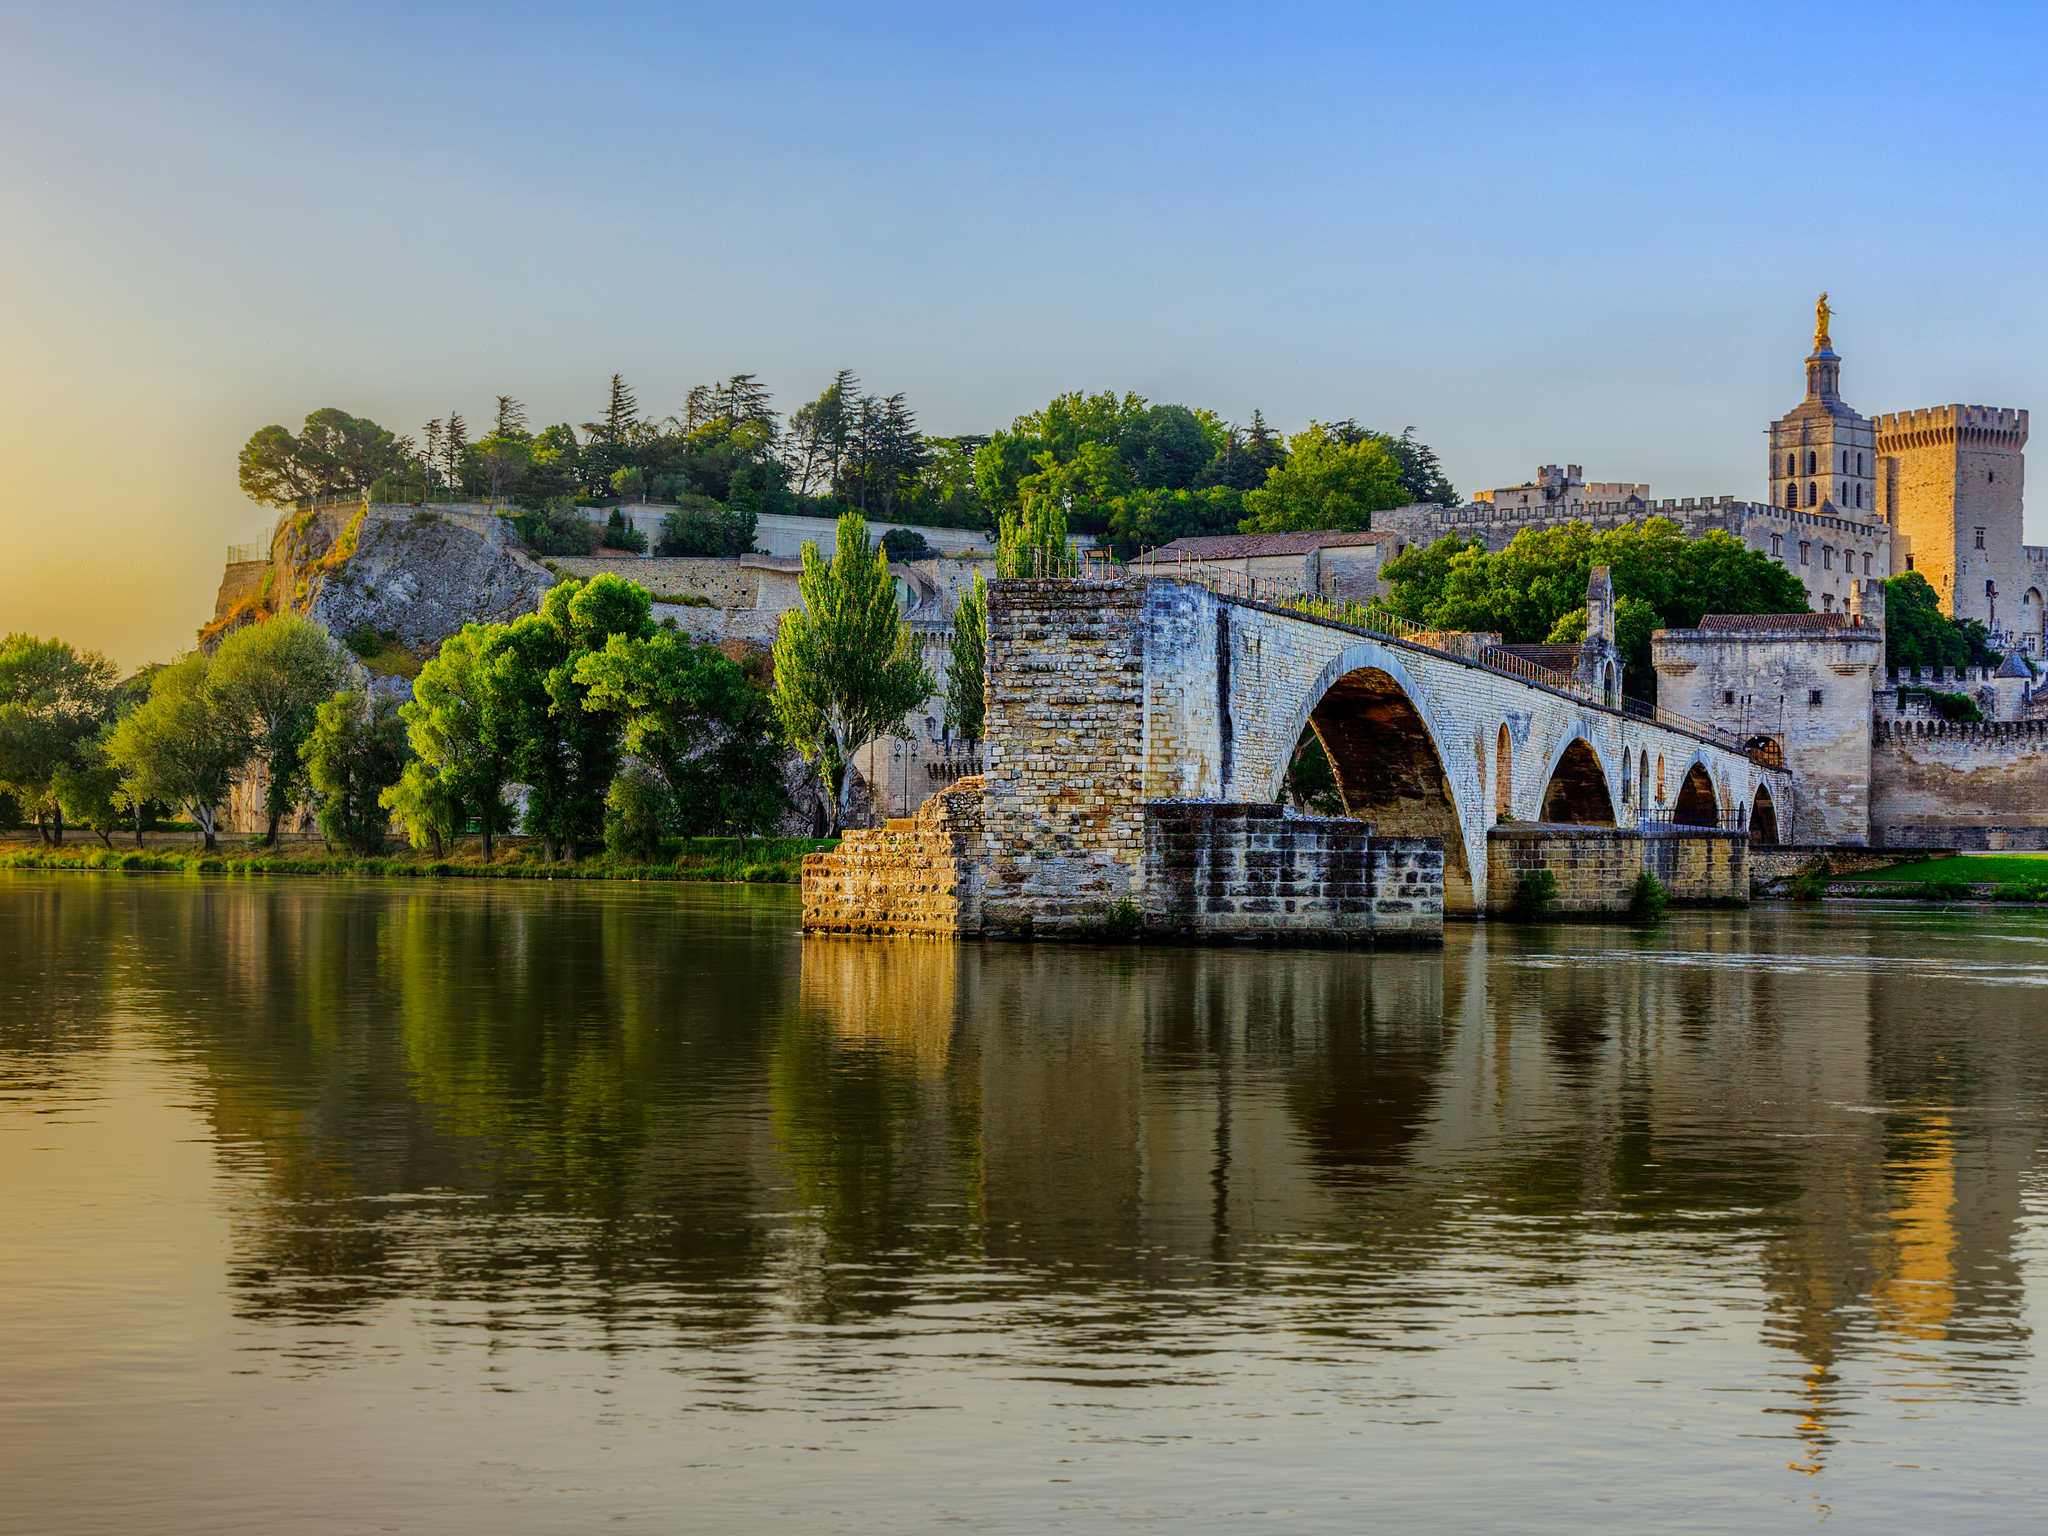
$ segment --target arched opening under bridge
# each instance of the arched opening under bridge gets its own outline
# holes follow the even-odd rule
[[[1751,845],[1773,845],[1779,842],[1779,837],[1774,800],[1767,785],[1759,784],[1753,805],[1749,825]]]
[[[1348,815],[1374,823],[1382,835],[1442,838],[1444,851],[1445,909],[1456,912],[1474,911],[1474,895],[1464,838],[1446,770],[1423,716],[1396,679],[1381,668],[1368,666],[1345,673],[1318,700],[1309,719],[1329,758]]]
[[[1681,783],[1673,810],[1672,820],[1675,824],[1710,827],[1719,826],[1720,807],[1711,776],[1703,764],[1694,762]]]
[[[1617,822],[1604,771],[1594,751],[1584,738],[1574,738],[1561,756],[1545,789],[1541,817],[1544,822],[1612,826]]]

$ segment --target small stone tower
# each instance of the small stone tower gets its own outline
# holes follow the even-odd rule
[[[1616,603],[1609,566],[1594,566],[1590,573],[1587,591],[1587,624],[1576,668],[1578,682],[1610,706],[1621,702],[1623,658],[1618,650],[1616,624]]]
[[[1844,403],[1839,392],[1841,360],[1833,349],[1829,333],[1831,313],[1824,293],[1816,309],[1814,349],[1806,360],[1807,393],[1805,400],[1770,426],[1770,479],[1772,503],[1779,506],[1815,510],[1830,504],[1836,515],[1870,517],[1877,507],[1875,434],[1872,422]]]

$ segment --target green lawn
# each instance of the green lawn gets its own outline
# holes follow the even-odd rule
[[[1959,881],[1971,883],[2048,883],[2048,853],[2003,853],[1964,857],[1946,857],[1831,878],[1831,883],[1917,883],[1941,881]]]

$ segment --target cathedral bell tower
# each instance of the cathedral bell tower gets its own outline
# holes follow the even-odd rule
[[[1875,478],[1877,472],[1874,424],[1844,403],[1839,393],[1841,360],[1832,347],[1830,332],[1832,312],[1824,293],[1817,304],[1813,350],[1806,360],[1807,398],[1771,425],[1769,478],[1772,504],[1787,508],[1806,509],[1859,520],[1871,518],[1876,511]]]

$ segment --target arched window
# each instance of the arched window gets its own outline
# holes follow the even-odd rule
[[[1837,500],[1839,504],[1846,506],[1848,502],[1848,495],[1846,483],[1838,484]]]
[[[1842,473],[1847,474],[1849,469],[1849,453],[1844,449],[1841,454],[1841,467]]]
[[[1785,474],[1789,477],[1796,476],[1797,472],[1797,454],[1787,454]]]
[[[1495,761],[1495,800],[1497,820],[1512,820],[1512,747],[1508,726],[1503,722],[1497,734]]]
[[[1856,473],[1860,476],[1864,474],[1864,455],[1859,452],[1856,456]]]
[[[1659,805],[1663,804],[1665,799],[1665,763],[1661,752],[1656,759],[1656,800]]]
[[[1863,488],[1859,482],[1854,488],[1854,503],[1856,507],[1860,509],[1863,505]]]
[[[1806,505],[1810,507],[1818,505],[1818,492],[1817,483],[1809,482],[1806,497]]]
[[[1817,455],[1810,450],[1807,455],[1806,473],[1810,475],[1816,473],[1817,467]]]

